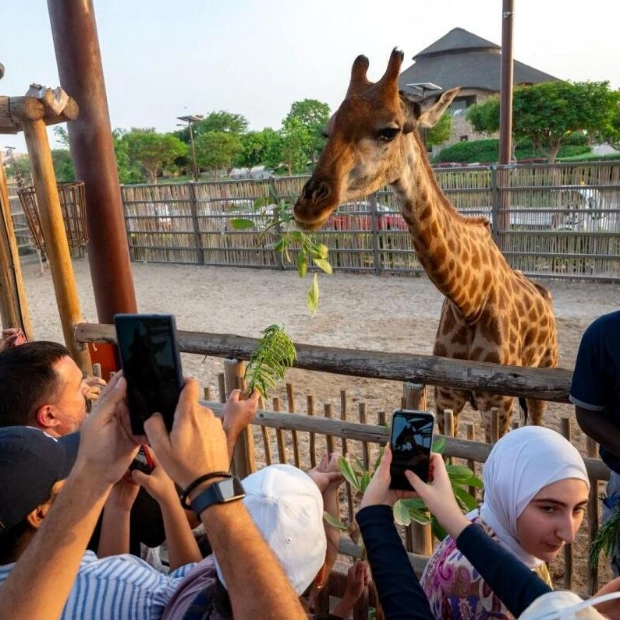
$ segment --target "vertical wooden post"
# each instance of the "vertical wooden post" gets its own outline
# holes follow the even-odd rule
[[[17,327],[21,328],[27,340],[31,341],[34,337],[28,309],[28,305],[22,278],[19,254],[14,232],[7,181],[1,154],[0,155],[0,311],[3,328]]]
[[[92,374],[92,366],[87,347],[76,343],[74,336],[74,328],[82,319],[73,269],[66,234],[45,124],[44,120],[22,120],[32,171],[42,232],[44,239],[59,311],[65,343],[76,363],[85,374]]]
[[[287,463],[287,456],[286,443],[284,433],[282,429],[278,428],[276,430],[276,437],[278,449],[279,462],[285,464]],[[279,397],[273,397],[273,411],[277,413],[281,411],[281,403]]]
[[[433,551],[433,546],[432,535],[430,525],[426,524],[413,523],[405,529],[406,539],[406,544],[409,551],[423,555],[430,556]],[[425,387],[423,384],[418,384],[405,382],[403,388],[403,402],[406,409],[410,409],[425,410],[427,405]]]
[[[335,441],[333,435],[326,435],[326,449],[329,454],[335,452]],[[324,417],[330,419],[332,418],[332,409],[331,404],[327,403],[324,406]]]
[[[454,414],[452,409],[446,409],[443,411],[444,421],[444,431],[446,436],[451,437],[455,437]],[[453,464],[455,460],[451,457],[446,457],[446,464]]]
[[[316,466],[316,434],[313,432],[309,432],[309,451],[310,463],[312,468]],[[306,399],[307,405],[307,416],[314,416],[314,399],[312,395],[308,395]]]
[[[466,439],[471,441],[475,441],[475,429],[474,424],[470,422],[466,424],[465,428],[466,430]],[[472,471],[475,476],[476,472],[476,460],[468,460],[467,465]],[[473,496],[473,497],[477,497],[477,488],[470,486],[468,489],[469,494]]]
[[[368,442],[364,441],[362,443],[362,460],[364,469],[368,470],[370,467],[370,458],[369,447]],[[366,402],[358,402],[359,422],[362,424],[367,424],[366,406]]]
[[[570,591],[573,587],[574,550],[572,544],[566,544],[563,551],[564,559],[564,581],[563,588]],[[570,422],[570,418],[563,417],[561,420],[561,433],[570,443],[572,439]]]
[[[294,458],[294,462],[296,467],[300,468],[301,465],[299,447],[299,440],[298,431],[294,429],[291,431],[292,435]],[[287,395],[287,399],[288,411],[291,415],[295,413],[295,404],[294,389],[292,383],[287,383],[286,385]]]
[[[590,477],[590,489],[587,507],[588,535],[590,546],[595,538],[599,528],[599,509],[598,488],[599,480]],[[587,574],[587,591],[589,595],[593,595],[598,589],[599,578],[598,573],[598,565],[592,566],[588,561]],[[598,446],[595,440],[588,436],[586,436],[586,444],[587,456],[591,458],[596,458],[598,453]]]
[[[233,459],[234,474],[240,478],[244,478],[255,471],[254,446],[253,435],[249,427],[242,431],[238,439],[234,450]],[[226,396],[228,397],[233,390],[242,386],[244,370],[244,364],[235,359],[226,359],[224,362],[224,372],[226,380]]]

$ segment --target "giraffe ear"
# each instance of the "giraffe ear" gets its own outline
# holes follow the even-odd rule
[[[405,122],[402,133],[407,134],[412,132],[416,126],[421,113],[421,108],[419,103],[408,98],[406,94],[401,91],[401,104],[405,117]]]
[[[439,99],[431,105],[423,107],[419,119],[420,126],[429,128],[434,126],[439,120],[450,105],[460,90],[459,88],[454,88],[443,93]]]

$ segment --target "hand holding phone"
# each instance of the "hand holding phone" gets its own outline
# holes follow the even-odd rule
[[[183,383],[183,378],[177,340],[174,315],[123,314],[117,314],[114,318],[120,362],[127,385],[127,398],[133,435],[144,435],[143,422],[155,412],[161,413],[168,431],[172,428],[174,414]]]
[[[408,410],[395,410],[392,419],[390,446],[392,453],[392,461],[390,467],[391,483],[389,488],[401,490],[413,490],[404,473],[407,469],[415,472],[424,482],[428,482],[431,449],[432,445],[435,419],[433,412]]]

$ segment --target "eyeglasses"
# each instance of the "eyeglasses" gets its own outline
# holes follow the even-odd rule
[[[546,612],[536,617],[536,620],[579,620],[577,617],[577,612],[590,608],[601,603],[616,599],[620,599],[620,591],[599,596],[593,597],[582,602],[562,608]],[[600,618],[605,618],[600,613]]]

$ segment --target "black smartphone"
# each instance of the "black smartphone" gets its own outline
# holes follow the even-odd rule
[[[390,471],[391,477],[390,489],[413,490],[404,473],[407,469],[415,472],[424,482],[428,481],[431,450],[433,439],[435,417],[433,412],[409,410],[395,410],[392,417],[390,444],[392,455],[392,459]]]
[[[175,319],[173,315],[156,314],[116,314],[114,318],[120,364],[127,382],[127,401],[130,413],[132,432],[136,435],[144,435],[143,422],[155,412],[161,413],[168,430],[172,428],[174,413],[183,384],[183,377],[177,339]]]

